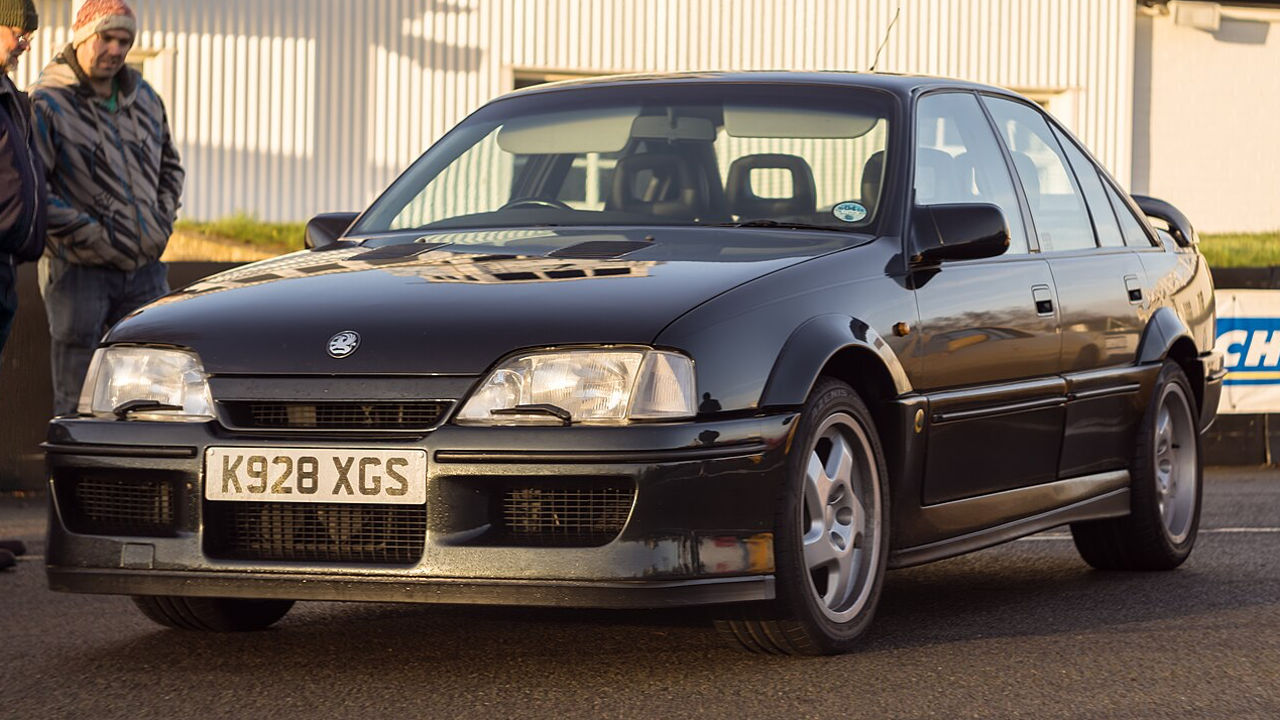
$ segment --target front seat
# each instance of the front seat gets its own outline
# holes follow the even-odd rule
[[[758,218],[813,214],[816,210],[816,188],[812,170],[806,161],[798,156],[786,154],[754,154],[738,158],[730,165],[726,182],[726,194],[730,212],[740,218]],[[753,191],[751,177],[753,171],[760,169],[780,169],[790,173],[792,193],[790,197],[760,197]]]
[[[621,157],[615,166],[612,188],[605,209],[683,219],[695,219],[705,212],[705,194],[700,190],[698,174],[688,159],[678,153],[651,152]]]

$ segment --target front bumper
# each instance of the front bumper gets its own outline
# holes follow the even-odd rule
[[[47,575],[53,590],[94,593],[601,607],[656,607],[764,600],[773,598],[772,530],[776,498],[784,478],[787,446],[797,415],[786,414],[730,420],[622,427],[492,428],[442,427],[422,437],[307,437],[228,432],[215,423],[194,424],[58,419],[51,423],[46,448],[52,483]],[[208,446],[424,449],[428,452],[425,536],[421,558],[409,565],[228,559],[209,552],[212,527],[203,490],[202,457]],[[588,547],[534,547],[484,539],[489,524],[485,488],[497,482],[587,477],[623,479],[635,486],[631,509],[618,535],[603,545]],[[176,530],[167,538],[73,532],[60,486],[87,474],[109,472],[125,475],[141,471],[166,474],[176,489]]]

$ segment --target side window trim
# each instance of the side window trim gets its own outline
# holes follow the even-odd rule
[[[1116,224],[1118,232],[1120,229],[1118,216],[1107,192],[1106,185],[1102,180],[1098,162],[1076,139],[1051,116],[1046,113],[1046,117],[1055,138],[1061,147],[1069,143],[1089,163],[1092,170],[1102,184],[1104,195],[1108,195],[1106,204],[1110,212],[1110,217]],[[1094,232],[1097,249],[1108,247],[1103,244],[1099,227],[1100,221],[1094,213],[1103,211],[1095,211],[1088,200],[1075,167],[1067,156],[1068,166],[1081,190]],[[1067,147],[1062,147],[1064,155]]]
[[[1050,128],[1050,133],[1062,154],[1065,164],[1073,185],[1079,194],[1088,216],[1094,239],[1095,250],[1102,247],[1101,237],[1098,230],[1098,220],[1085,192],[1075,167],[1063,144],[1068,141],[1062,131],[1047,113],[1041,112]],[[1080,150],[1078,144],[1075,149]],[[1090,156],[1085,154],[1086,160]]]
[[[1132,199],[1105,170],[1101,175],[1105,186],[1134,218],[1147,237],[1152,248],[1163,248],[1164,246],[1146,216],[1137,206]],[[1120,209],[1116,209],[1117,214]]]
[[[1037,252],[1052,254],[1093,251],[1102,247],[1095,222],[1087,200],[1069,158],[1057,137],[1057,124],[1052,117],[1039,106],[1021,97],[992,92],[981,92],[981,96],[1005,101],[1020,105],[1037,114],[1046,124],[1061,156],[1060,159],[1066,170],[1073,190],[1085,209],[1094,241],[1094,248],[1073,248],[1056,251],[1046,251],[1039,247],[1039,231],[1034,232]],[[985,102],[980,102],[994,129],[1007,162],[1011,164],[1015,179],[1019,177],[1005,138]],[[1030,214],[1030,203],[1023,193],[1020,181],[1017,188],[1020,201],[1026,205],[1026,214]]]
[[[984,92],[974,92],[973,94],[997,142],[998,147],[1014,185],[1014,190],[1026,230],[1029,254],[1039,254],[1043,253],[1039,240],[1039,233],[1031,212],[1029,199],[1025,196],[1025,190],[1017,174],[1015,165],[1010,151],[1000,132],[999,128],[984,99],[985,97],[1002,98],[1009,97],[1003,94]]]
[[[1045,114],[1052,128],[1068,142],[1072,142],[1076,147],[1087,159],[1091,160],[1103,186],[1109,195],[1113,194],[1119,198],[1123,204],[1138,221],[1153,247],[1162,247],[1149,221],[1119,184],[1110,174],[1074,136],[1051,116]],[[1111,206],[1113,215],[1117,215],[1116,219],[1119,224],[1118,210],[1112,201]]]
[[[925,91],[915,98],[911,106],[910,131],[907,138],[914,138],[919,119],[918,104],[926,98],[944,95],[966,95],[973,98],[986,122],[1003,160],[1017,202],[1027,246],[1026,253],[1003,254],[993,258],[951,262],[969,263],[1010,262],[1029,257],[1038,257],[1041,251],[1031,218],[1028,204],[1013,169],[1011,157],[998,135],[998,131],[981,97],[982,93],[965,88],[938,88]],[[910,211],[915,203],[915,174],[917,142],[913,140],[907,143],[909,153],[906,165],[910,173],[908,177],[909,199],[906,222],[910,223]],[[909,242],[909,233],[904,232],[904,243]]]

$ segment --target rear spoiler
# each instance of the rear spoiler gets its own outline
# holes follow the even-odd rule
[[[1180,211],[1170,203],[1153,197],[1134,194],[1132,198],[1145,215],[1162,221],[1168,225],[1168,231],[1180,247],[1188,247],[1198,244],[1199,240],[1188,218]]]

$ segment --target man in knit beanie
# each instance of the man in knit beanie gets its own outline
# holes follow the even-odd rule
[[[166,267],[158,260],[166,246],[180,202],[184,173],[170,135],[163,103],[148,83],[124,62],[138,32],[135,15],[125,0],[87,0],[74,18],[72,41],[44,70],[30,91],[36,115],[37,145],[48,169],[49,203],[47,249],[40,261],[40,286],[50,324],[55,415],[75,413],[83,380],[99,338],[116,322],[148,302],[168,292]]]
[[[30,36],[38,27],[38,15],[32,0],[2,0],[0,4],[0,27],[12,31],[0,37],[0,72],[7,73],[16,69],[18,59],[29,47]]]
[[[38,25],[38,16],[32,0],[0,0],[0,352],[5,345],[17,307],[16,267],[20,262],[37,260],[44,247],[45,198],[44,171],[36,151],[30,104],[25,94],[17,90],[7,73],[16,69],[18,58],[30,47],[30,37]]]
[[[38,17],[32,0],[0,0],[0,352],[5,344],[17,308],[16,264],[37,259],[44,248],[45,198],[44,170],[35,147],[30,105],[25,94],[18,91],[6,73],[16,70],[18,58],[30,47],[30,35],[37,29]],[[25,548],[16,540],[0,540],[0,569],[12,567]]]

